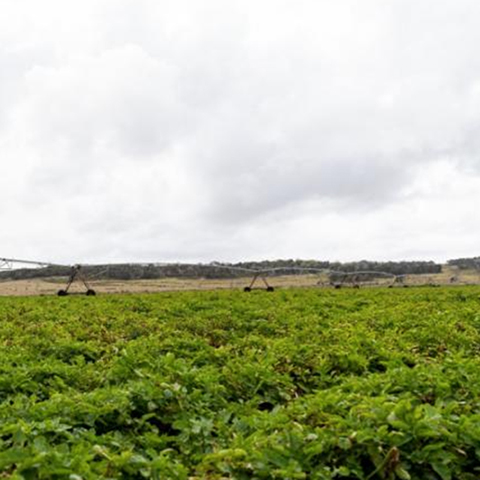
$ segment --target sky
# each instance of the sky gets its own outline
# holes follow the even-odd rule
[[[201,0],[0,0],[0,256],[56,262],[230,261],[293,258],[345,261],[360,260],[444,260],[480,254],[480,223],[477,219],[480,191],[480,2],[473,0]]]

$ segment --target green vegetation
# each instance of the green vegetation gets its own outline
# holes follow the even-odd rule
[[[176,293],[135,296],[0,299],[0,477],[16,479],[193,479],[395,479],[470,480],[480,478],[480,288],[476,287],[339,290],[294,290],[245,294],[237,292]]]

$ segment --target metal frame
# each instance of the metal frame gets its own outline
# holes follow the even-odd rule
[[[69,294],[69,290],[72,284],[77,280],[83,283],[86,290],[86,296],[95,296],[96,292],[90,286],[85,276],[82,271],[82,265],[73,265],[71,271],[66,288],[58,291],[58,296],[66,296]]]
[[[29,260],[25,260],[6,258],[0,258],[0,268],[9,270],[13,269],[14,264],[29,265],[41,267],[46,267],[51,266],[62,267],[65,265],[61,265],[45,262],[33,261]]]
[[[88,296],[93,296],[97,294],[90,286],[85,275],[82,270],[82,266],[77,264],[71,267],[71,271],[65,289],[62,289],[57,292],[58,296],[68,296],[71,285],[77,280],[82,282],[85,288],[85,294]],[[40,268],[53,267],[59,267],[64,268],[69,266],[39,261],[24,260],[7,258],[0,258],[0,270],[12,270],[16,264],[17,265],[35,266]]]
[[[274,292],[274,287],[269,284],[264,274],[260,272],[257,272],[253,277],[251,282],[248,286],[244,287],[244,291],[247,292],[251,292],[255,284],[259,278],[262,280],[266,288],[266,291],[270,292]]]
[[[275,267],[275,268],[259,270],[250,269],[254,274],[253,278],[250,284],[244,288],[244,292],[250,292],[259,278],[263,281],[266,287],[267,291],[274,291],[274,287],[270,285],[266,279],[266,275],[281,271],[290,272],[323,274],[332,275],[336,275],[340,277],[336,281],[330,280],[330,284],[334,289],[339,289],[349,284],[356,289],[360,288],[362,283],[361,276],[367,274],[375,275],[378,277],[391,278],[391,284],[387,286],[392,286],[398,282],[400,278],[404,280],[405,275],[397,275],[388,272],[374,271],[370,270],[349,272],[340,271],[310,267]]]

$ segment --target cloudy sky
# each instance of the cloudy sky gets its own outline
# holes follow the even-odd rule
[[[480,254],[480,223],[477,219],[480,197],[480,1],[471,0],[71,0],[0,0],[0,256],[60,262],[152,261],[197,261],[278,258],[312,258],[336,260],[382,259],[445,259]]]

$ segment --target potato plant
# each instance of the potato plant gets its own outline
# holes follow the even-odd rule
[[[0,298],[0,478],[19,479],[313,479],[381,479],[472,480],[480,478],[480,287],[452,287],[446,288],[311,290],[294,289],[268,293],[258,291],[248,295],[233,291],[168,293],[145,295],[55,298]]]

